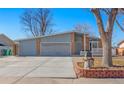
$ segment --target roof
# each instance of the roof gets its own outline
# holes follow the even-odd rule
[[[124,40],[122,40],[119,44],[118,42],[118,46],[123,43],[124,43]]]
[[[97,41],[101,39],[99,38],[94,36],[90,36],[90,40],[94,40]]]
[[[19,41],[28,40],[32,40],[33,39],[46,37],[54,36],[59,35],[72,33],[73,32],[81,35],[82,34],[84,33],[80,33],[75,31],[67,31],[69,32],[65,32],[53,34],[42,36],[33,37],[29,38],[20,39],[14,40],[18,42]]]
[[[38,38],[48,37],[53,36],[59,35],[72,33],[73,32],[77,34],[82,35],[83,33],[75,31],[68,31],[66,32],[65,32],[53,34],[42,36],[33,37],[29,38],[19,39],[15,40],[15,42],[26,40],[30,40]],[[94,40],[99,40],[99,38],[97,37],[89,37],[92,38]]]
[[[7,39],[8,40],[12,43],[14,43],[14,41],[9,38],[5,35],[4,34],[0,34],[0,36],[1,36]]]

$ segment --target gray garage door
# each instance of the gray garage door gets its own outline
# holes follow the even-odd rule
[[[21,41],[19,45],[19,55],[22,56],[35,56],[36,54],[36,48],[35,44],[36,46],[35,42],[36,44],[35,40],[24,40],[26,41]]]
[[[41,43],[41,55],[46,56],[70,56],[71,55],[70,44],[71,43]]]

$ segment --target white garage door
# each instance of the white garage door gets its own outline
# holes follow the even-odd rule
[[[35,42],[36,44],[35,40],[24,40],[26,41],[21,41],[19,45],[19,55],[22,56],[36,56],[36,48],[35,44],[36,46]]]
[[[41,44],[41,55],[44,56],[70,56],[71,54],[71,52],[70,43],[53,43],[55,42],[51,43],[47,43],[43,42]]]

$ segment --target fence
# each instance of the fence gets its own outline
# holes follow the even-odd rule
[[[92,48],[92,49],[91,53],[92,51],[92,56],[102,56],[103,54],[103,49],[101,48]]]
[[[92,56],[103,56],[103,49],[101,48],[92,48],[92,52],[91,50]],[[112,56],[116,56],[116,48],[112,48]],[[81,51],[80,54],[80,55],[84,56],[85,55],[85,51]]]
[[[102,48],[92,48],[91,54],[93,55],[91,56],[102,56],[103,55],[103,51]],[[85,56],[85,51],[80,51],[80,55],[83,56]]]

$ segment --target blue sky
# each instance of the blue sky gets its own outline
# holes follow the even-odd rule
[[[55,24],[54,28],[57,32],[55,33],[66,31],[71,31],[74,27],[75,25],[79,23],[84,24],[84,23],[89,24],[90,24],[93,32],[95,32],[95,35],[99,36],[98,30],[97,28],[96,21],[94,16],[89,10],[89,9],[70,8],[64,8],[58,9],[60,8],[54,8],[56,9],[51,9],[51,10],[53,17],[53,23]],[[12,39],[15,40],[15,39],[26,38],[27,36],[23,29],[22,30],[22,26],[20,22],[20,17],[21,15],[24,11],[24,9],[18,8],[12,8],[14,9],[9,8],[3,9],[1,7],[0,12],[0,33],[2,33],[6,35]],[[114,38],[114,42],[116,43],[122,40],[124,40],[124,32],[120,31],[121,30],[116,27],[115,26]]]

